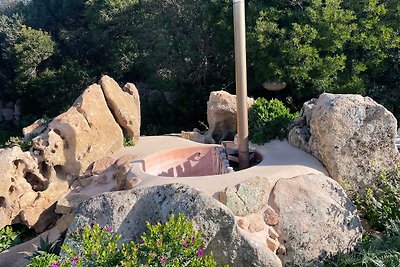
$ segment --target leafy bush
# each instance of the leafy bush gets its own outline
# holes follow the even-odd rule
[[[258,144],[262,144],[277,138],[281,140],[288,136],[287,135],[289,130],[288,128],[293,121],[297,117],[297,113],[290,113],[289,109],[285,107],[283,103],[277,99],[273,99],[268,101],[264,98],[258,98],[250,109],[249,112],[249,137],[250,141]]]
[[[42,266],[63,267],[76,266],[80,267],[93,266],[103,267],[104,266],[123,266],[127,267],[140,266],[171,266],[212,267],[217,266],[212,255],[203,255],[203,241],[201,237],[201,233],[194,230],[192,222],[188,221],[183,214],[179,214],[177,218],[172,215],[168,222],[164,226],[160,223],[153,225],[147,223],[148,232],[142,235],[142,240],[139,244],[132,242],[118,246],[118,242],[122,236],[113,233],[111,226],[102,228],[97,224],[93,226],[87,226],[73,234],[68,242],[62,246],[61,256],[42,251],[32,258],[29,267],[38,267]]]
[[[364,194],[358,197],[356,201],[364,216],[372,225],[376,229],[383,232],[377,235],[375,230],[374,234],[366,233],[363,238],[363,242],[357,246],[355,250],[349,254],[341,253],[334,259],[327,262],[325,266],[332,267],[345,267],[368,266],[386,267],[400,266],[400,187],[399,182],[400,172],[398,168],[390,172],[384,172],[379,176],[378,183],[366,190]]]
[[[112,232],[112,228],[108,227],[102,228],[97,224],[92,227],[88,226],[72,235],[71,245],[65,244],[62,247],[62,251],[65,255],[60,263],[60,266],[68,266],[72,265],[81,266],[117,266],[122,259],[122,254],[120,248],[116,245],[121,236]]]
[[[325,265],[327,267],[355,267],[364,266],[389,267],[400,266],[400,221],[391,221],[391,230],[387,230],[385,235],[383,238],[375,237],[368,235],[364,236],[363,242],[350,254],[340,254],[334,259],[328,261]]]
[[[14,232],[11,226],[7,226],[1,229],[0,230],[0,252],[1,252],[15,245],[20,243],[19,233],[18,232]]]
[[[42,267],[57,266],[57,261],[59,257],[58,255],[50,253],[43,251],[39,251],[35,256],[31,258],[29,264],[28,263],[27,267]]]
[[[183,214],[179,214],[176,219],[173,214],[164,227],[160,222],[154,225],[147,223],[147,227],[149,231],[142,236],[142,242],[139,244],[131,243],[124,248],[124,255],[126,259],[122,262],[125,267],[143,266],[190,266],[194,267],[213,266],[217,266],[212,255],[208,256],[203,256],[203,242],[201,237],[201,233],[194,230],[192,222],[188,221]]]
[[[383,172],[380,176],[377,184],[375,184],[370,188],[365,191],[367,192],[356,200],[358,204],[365,213],[365,218],[370,221],[375,228],[379,230],[383,230],[387,228],[387,224],[391,221],[400,221],[400,173],[399,169],[395,169],[393,172]]]

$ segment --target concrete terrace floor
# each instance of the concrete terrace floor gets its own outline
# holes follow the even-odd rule
[[[226,174],[209,176],[185,177],[165,177],[155,176],[145,173],[142,166],[143,159],[152,154],[166,150],[181,147],[197,146],[201,144],[177,137],[171,136],[153,136],[149,137],[141,137],[138,143],[134,146],[125,148],[113,155],[116,158],[125,154],[132,154],[137,156],[131,172],[142,180],[135,188],[139,188],[172,183],[179,183],[186,184],[215,197],[217,192],[224,190],[227,186],[232,186],[254,177],[267,177],[273,186],[279,179],[295,177],[299,175],[315,173],[328,175],[328,173],[322,164],[315,158],[307,153],[288,144],[286,140],[282,141],[274,140],[269,143],[262,145],[252,145],[251,148],[254,148],[263,158],[260,164],[241,171]]]

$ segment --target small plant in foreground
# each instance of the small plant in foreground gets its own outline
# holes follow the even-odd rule
[[[373,227],[381,231],[385,229],[388,222],[393,221],[400,221],[400,172],[398,168],[390,172],[384,172],[379,176],[378,183],[373,185],[371,188],[367,189],[365,194],[357,198],[357,203],[365,213],[365,218],[372,223]]]
[[[124,137],[123,142],[123,146],[126,147],[134,146],[135,144],[135,142],[131,139],[127,137]]]
[[[142,235],[140,244],[132,242],[118,246],[118,242],[122,236],[113,233],[112,228],[108,227],[101,228],[99,225],[87,226],[75,233],[62,247],[61,255],[59,256],[45,252],[39,252],[31,261],[30,267],[39,267],[43,264],[54,267],[68,267],[72,266],[83,267],[91,266],[102,267],[122,266],[127,267],[164,266],[169,266],[212,267],[217,266],[212,255],[204,255],[204,245],[201,237],[201,233],[194,230],[193,223],[187,219],[184,215],[180,214],[176,218],[172,215],[165,225],[158,223],[154,225],[147,223],[148,231]],[[54,260],[51,262],[47,261],[50,259]]]
[[[375,237],[368,234],[365,235],[361,244],[359,244],[353,252],[349,254],[340,254],[334,259],[327,261],[324,266],[329,267],[357,267],[361,266],[372,267],[395,267],[400,266],[400,221],[391,221],[392,227],[397,228],[397,231],[386,231],[384,238]]]
[[[93,266],[117,266],[122,259],[122,254],[120,249],[117,244],[121,236],[113,233],[111,227],[106,227],[102,228],[97,224],[92,227],[90,226],[85,227],[81,230],[72,235],[70,243],[62,245],[62,252],[66,256],[62,255],[62,260],[59,264],[59,266],[76,266],[80,267]]]
[[[354,251],[349,254],[339,254],[337,257],[326,262],[325,266],[330,267],[356,267],[361,266],[374,267],[395,267],[400,266],[400,185],[399,168],[389,172],[384,172],[380,175],[377,183],[365,191],[365,193],[357,198],[357,203],[363,212],[365,217],[372,225],[376,230],[381,231],[379,235],[367,233],[364,234],[362,243],[357,246]]]
[[[13,231],[12,227],[11,226],[7,226],[1,229],[0,230],[0,252],[1,252],[15,245],[20,243],[19,233]]]
[[[264,98],[258,98],[250,109],[249,112],[249,139],[253,142],[259,144],[263,144],[273,139],[277,138],[281,140],[287,137],[289,129],[289,127],[297,116],[297,114],[290,113],[289,109],[285,107],[283,103],[277,99],[273,99],[268,101]]]
[[[58,267],[57,263],[59,258],[59,256],[55,254],[44,252],[46,251],[38,251],[35,256],[31,257],[29,264],[28,263],[27,267],[50,267],[48,266],[54,267]]]
[[[201,232],[196,232],[193,227],[193,223],[186,219],[185,215],[179,214],[176,219],[173,214],[164,227],[160,222],[154,225],[147,223],[148,232],[143,235],[140,244],[131,243],[124,247],[124,257],[127,259],[122,262],[123,266],[129,267],[138,266],[175,266],[208,267],[217,266],[212,255],[204,255],[204,250],[203,241],[201,237]]]

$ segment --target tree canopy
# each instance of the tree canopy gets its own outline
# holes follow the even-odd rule
[[[232,4],[230,0],[169,0],[165,1],[149,0],[36,0],[26,1],[9,0],[0,2],[0,98],[21,99],[25,116],[31,117],[47,115],[51,117],[66,109],[87,85],[96,81],[105,73],[122,82],[135,82],[142,91],[143,132],[149,134],[170,132],[199,126],[199,121],[205,121],[207,97],[210,91],[223,89],[234,93],[233,31]],[[246,6],[249,88],[250,95],[261,96],[266,92],[261,85],[267,81],[288,83],[283,95],[292,97],[294,106],[300,107],[301,103],[323,92],[346,93],[358,93],[370,96],[383,104],[400,119],[400,39],[400,3],[396,0],[366,0],[354,1],[330,0],[247,0]],[[173,95],[173,101],[167,101],[166,95]]]

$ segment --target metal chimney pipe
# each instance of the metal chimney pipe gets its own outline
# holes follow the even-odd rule
[[[237,116],[238,146],[239,165],[239,169],[244,169],[249,167],[249,152],[248,129],[247,91],[247,77],[246,54],[246,43],[245,20],[245,0],[233,0],[234,31],[235,49],[235,64],[236,86]]]

